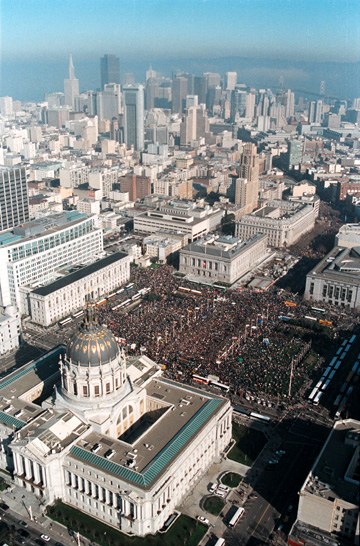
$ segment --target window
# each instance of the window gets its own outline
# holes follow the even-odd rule
[[[106,392],[107,394],[110,393],[110,383],[106,383]]]
[[[84,385],[83,388],[83,396],[88,396],[88,389],[87,385]]]
[[[94,392],[95,396],[99,396],[100,394],[100,389],[99,385],[95,385],[94,390]]]

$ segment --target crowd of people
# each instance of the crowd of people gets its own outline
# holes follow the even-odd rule
[[[234,392],[262,394],[269,398],[287,395],[291,376],[293,388],[298,389],[307,376],[309,370],[305,356],[309,348],[308,343],[293,333],[286,332],[284,319],[279,317],[301,317],[308,312],[308,303],[292,298],[292,302],[286,302],[286,294],[275,289],[265,292],[256,292],[248,290],[231,290],[191,284],[174,275],[174,269],[165,265],[151,270],[134,270],[132,276],[134,284],[133,294],[142,288],[151,288],[145,298],[138,301],[138,305],[125,309],[111,310],[116,305],[111,301],[99,308],[100,321],[108,326],[115,336],[124,340],[129,351],[138,354],[142,352],[162,366],[169,377],[190,383],[194,373],[203,377],[214,375]],[[183,292],[183,287],[189,287],[193,292]]]

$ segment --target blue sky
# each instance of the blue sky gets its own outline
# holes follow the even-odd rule
[[[7,62],[30,59],[34,61],[58,60],[72,52],[74,58],[89,59],[107,52],[119,55],[121,59],[138,60],[202,57],[236,56],[318,61],[330,60],[351,62],[360,60],[360,0],[0,0],[1,61]]]

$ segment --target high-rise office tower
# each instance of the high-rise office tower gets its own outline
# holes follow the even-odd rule
[[[187,78],[181,76],[179,77],[175,77],[172,82],[172,113],[182,113],[185,104],[186,98],[188,91],[188,82]]]
[[[194,81],[194,94],[199,96],[199,104],[205,104],[206,102],[207,89],[208,89],[206,76],[195,76]]]
[[[315,101],[311,101],[309,104],[308,115],[308,121],[309,123],[313,123],[320,124],[322,120],[323,116],[323,101],[318,99],[315,103]]]
[[[8,116],[12,116],[13,112],[13,101],[12,97],[6,96],[4,97],[0,97],[0,114],[5,117]]]
[[[207,73],[203,73],[203,77],[205,77],[207,81],[207,88],[219,86],[221,82],[221,78],[220,74],[216,73],[215,73],[205,72]]]
[[[220,104],[221,92],[221,88],[219,85],[214,87],[209,87],[207,94],[206,104],[208,111],[212,111],[214,107],[215,106]]]
[[[104,85],[112,83],[120,84],[120,62],[118,57],[113,54],[106,54],[100,59],[101,81],[101,89],[104,89]]]
[[[144,89],[143,85],[123,87],[124,105],[124,136],[127,147],[130,148],[133,144],[134,150],[142,150],[144,147]]]
[[[300,141],[290,141],[288,144],[288,149],[285,155],[285,164],[286,168],[291,169],[300,165],[302,160],[303,143]]]
[[[243,89],[236,89],[231,92],[231,121],[234,122],[237,116],[238,117],[242,118],[246,117],[246,113],[247,97],[248,93]]]
[[[121,112],[121,93],[120,84],[114,83],[109,84],[105,84],[103,91],[97,93],[96,101],[96,112],[99,117],[99,120],[103,120],[107,119],[110,120],[115,117],[116,118]]]
[[[188,94],[186,97],[186,108],[188,108],[192,106],[198,106],[198,97],[199,96],[195,95]]]
[[[157,73],[154,69],[153,71],[151,64],[150,67],[146,72],[146,82],[151,78],[156,80],[157,76]]]
[[[70,53],[69,66],[69,78],[64,80],[64,104],[72,107],[73,109],[75,102],[75,96],[79,96],[79,80],[75,76],[74,67],[72,59],[72,55]]]
[[[158,84],[156,79],[154,78],[150,78],[146,80],[145,99],[145,106],[146,110],[149,110],[155,107],[154,106],[155,99],[158,95]]]
[[[295,96],[291,89],[288,89],[285,95],[285,118],[289,118],[293,116],[295,111]]]
[[[0,168],[0,231],[6,230],[24,223],[29,220],[29,202],[26,175],[26,171],[24,167],[16,167],[10,169],[4,168]]]
[[[241,184],[245,187],[241,190],[242,200],[241,204],[245,207],[245,214],[249,214],[257,207],[258,203],[259,177],[259,157],[257,153],[256,145],[251,143],[246,143],[243,148],[238,171],[239,178],[247,181]]]
[[[135,77],[133,73],[131,72],[127,73],[123,73],[122,76],[122,85],[125,86],[131,85],[135,85]]]
[[[225,77],[225,89],[230,91],[234,90],[237,83],[237,72],[226,72]]]
[[[192,141],[196,140],[197,116],[197,112],[198,106],[189,106],[185,111],[185,115],[184,120],[181,124],[180,129],[180,141],[181,145],[189,145]]]

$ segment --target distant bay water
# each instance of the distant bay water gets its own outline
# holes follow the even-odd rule
[[[240,57],[223,57],[208,59],[204,58],[160,60],[153,59],[151,68],[170,78],[173,70],[181,70],[200,75],[204,72],[217,72],[224,76],[226,71],[237,71],[238,81],[257,88],[268,87],[277,88],[280,78],[284,81],[284,88],[291,88],[306,98],[313,99],[313,96],[306,97],[306,92],[318,93],[320,89],[320,80],[326,80],[326,94],[336,97],[350,99],[360,96],[360,63],[309,62],[269,59],[255,59]],[[28,101],[42,101],[47,93],[63,91],[63,81],[68,75],[68,57],[60,61],[46,62],[33,59],[25,61],[3,59],[0,63],[0,96],[12,96],[15,100]],[[92,60],[78,59],[73,52],[75,73],[79,81],[81,91],[98,89],[100,85],[100,58]],[[149,67],[149,61],[124,62],[120,57],[120,73],[133,72],[137,81],[144,82],[145,72]]]

